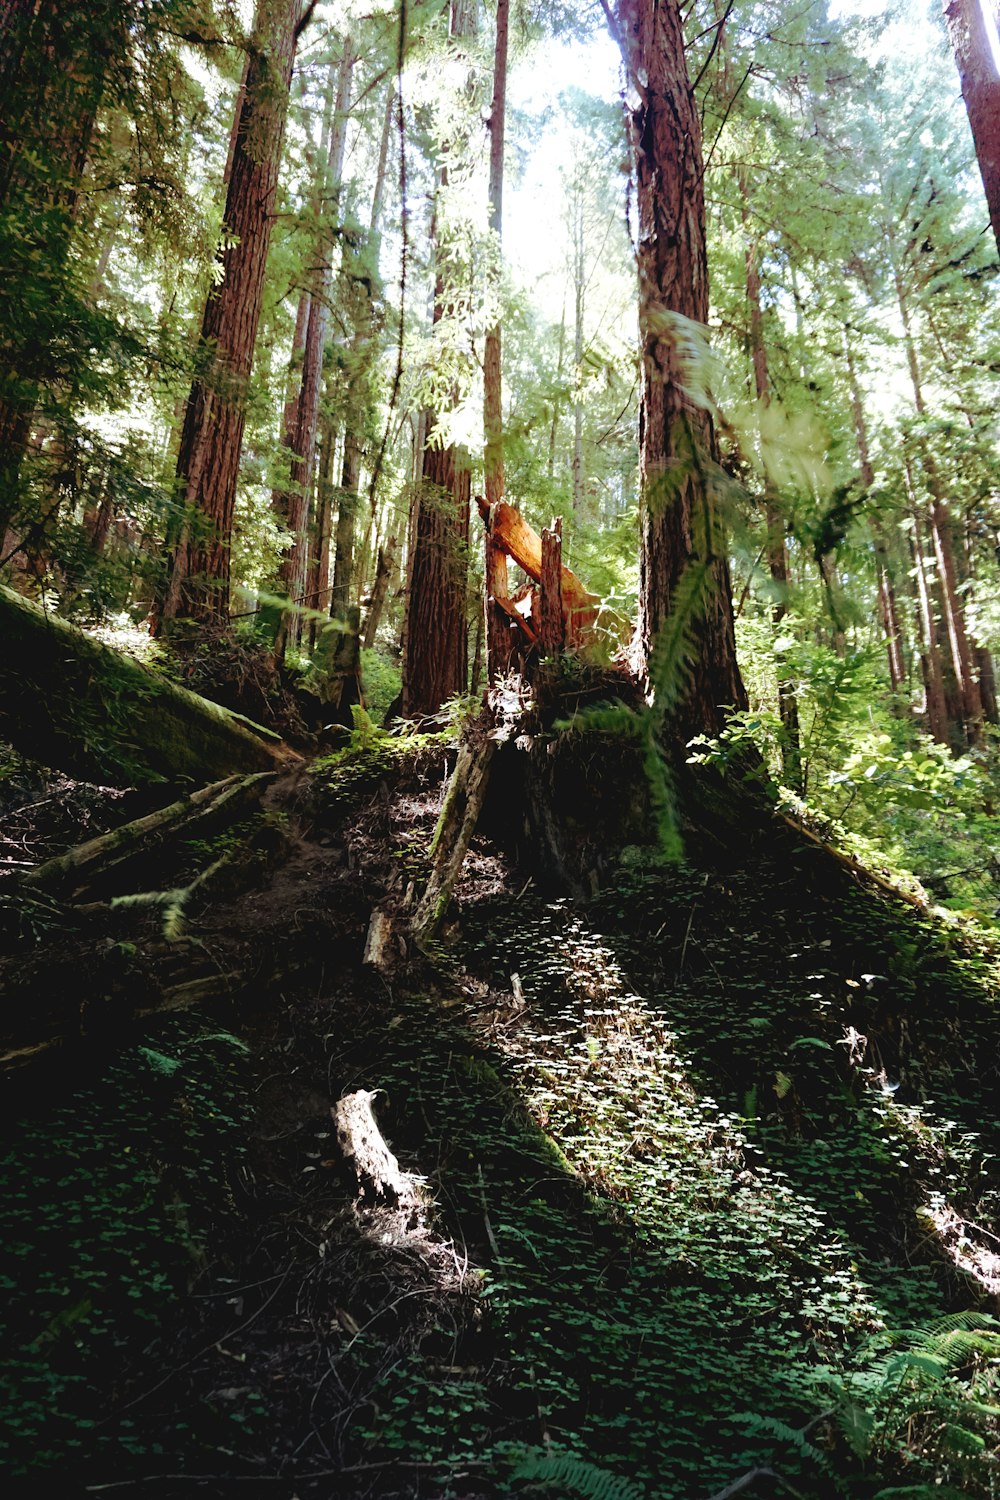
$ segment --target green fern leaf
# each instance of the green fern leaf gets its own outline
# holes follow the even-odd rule
[[[529,1483],[533,1489],[555,1490],[558,1496],[574,1495],[583,1500],[643,1500],[643,1491],[631,1481],[589,1462],[567,1455],[556,1455],[529,1453],[522,1458],[511,1473],[511,1481]]]

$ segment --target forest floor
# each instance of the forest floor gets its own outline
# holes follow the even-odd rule
[[[951,927],[874,891],[786,832],[720,853],[692,846],[682,867],[635,850],[587,903],[548,892],[483,837],[473,842],[450,925],[430,955],[408,951],[382,973],[361,962],[372,909],[418,880],[454,753],[444,741],[378,738],[274,786],[249,824],[219,838],[247,845],[239,876],[168,935],[155,903],[77,916],[0,895],[8,955],[0,964],[6,1007],[27,1012],[69,985],[95,1006],[119,990],[194,979],[219,992],[197,1009],[94,1039],[85,1052],[8,1082],[0,1284],[8,1322],[0,1417],[7,1493],[215,1495],[426,1497],[579,1496],[594,1500],[1000,1494],[998,1295],[1000,1291],[1000,992],[994,955]],[[355,1089],[377,1090],[373,1108],[408,1180],[397,1203],[364,1201],[338,1152],[331,1106]],[[121,805],[90,796],[98,822],[120,822]],[[44,852],[70,840],[57,819]],[[192,868],[219,851],[191,848]]]

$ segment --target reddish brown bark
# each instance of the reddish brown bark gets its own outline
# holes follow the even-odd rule
[[[402,704],[404,715],[432,714],[450,697],[466,692],[468,663],[467,584],[471,474],[465,453],[433,441],[438,416],[429,410],[424,416],[423,446],[419,453],[421,479],[414,496],[408,575],[408,602],[404,635]],[[474,30],[474,11],[461,0],[451,0],[450,33],[459,46]],[[441,257],[438,253],[433,318],[435,325],[450,311],[449,293]],[[447,160],[440,170],[441,187],[448,186]],[[437,241],[437,208],[430,231]]]
[[[502,501],[505,494],[502,407],[502,341],[500,323],[497,319],[487,331],[484,349],[484,431],[485,435],[484,476],[486,505],[490,508]],[[498,262],[502,238],[502,216],[507,65],[509,26],[509,0],[497,0],[493,96],[490,117],[489,228],[496,237]],[[486,549],[486,649],[488,679],[490,683],[510,668],[511,642],[509,627],[501,612],[489,601],[506,597],[506,561],[501,561],[487,536]]]
[[[682,742],[700,731],[715,735],[723,726],[727,706],[745,707],[746,697],[736,661],[731,593],[726,544],[713,499],[713,477],[718,467],[713,422],[700,393],[689,391],[681,338],[687,320],[703,329],[709,312],[700,123],[686,67],[683,32],[677,0],[619,0],[614,21],[634,97],[629,116],[636,189],[642,383],[640,414],[640,474],[642,489],[640,528],[640,596],[636,648],[639,671],[648,675],[651,653],[667,622],[689,639],[684,681],[663,684],[675,699],[671,714],[671,733]],[[681,586],[688,596],[682,620],[676,617]]]
[[[993,231],[1000,252],[1000,82],[987,36],[985,20],[978,0],[945,0],[944,11],[954,52]]]
[[[249,381],[260,314],[301,0],[259,0],[224,215],[226,242],[219,260],[220,283],[209,292],[202,322],[201,345],[210,368],[194,382],[187,402],[177,465],[179,493],[187,512],[186,524],[172,555],[160,620],[182,615],[206,622],[228,617],[231,537]]]
[[[434,713],[447,699],[467,691],[467,582],[471,471],[462,454],[452,446],[435,445],[431,439],[425,449],[422,482],[418,500],[410,582],[410,592],[403,671],[403,716]],[[428,428],[433,439],[433,423]]]
[[[540,620],[539,643],[542,654],[546,656],[555,655],[564,648],[564,626],[561,581],[562,563],[562,518],[555,518],[551,527],[543,529],[541,537],[540,602]]]

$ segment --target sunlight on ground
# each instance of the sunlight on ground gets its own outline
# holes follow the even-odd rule
[[[931,1228],[942,1248],[959,1270],[975,1279],[990,1296],[1000,1296],[1000,1239],[959,1215],[953,1207],[942,1200],[935,1198],[919,1214]],[[994,1249],[984,1245],[983,1240],[991,1241]]]

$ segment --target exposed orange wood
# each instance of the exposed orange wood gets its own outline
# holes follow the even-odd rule
[[[508,502],[500,501],[493,509],[492,539],[495,545],[503,549],[531,578],[540,583],[542,574],[542,544],[540,536]],[[597,618],[599,597],[587,590],[581,580],[563,563],[560,572],[562,607],[567,645],[578,644],[589,632]],[[483,519],[488,523],[490,512],[482,497],[476,497]]]

